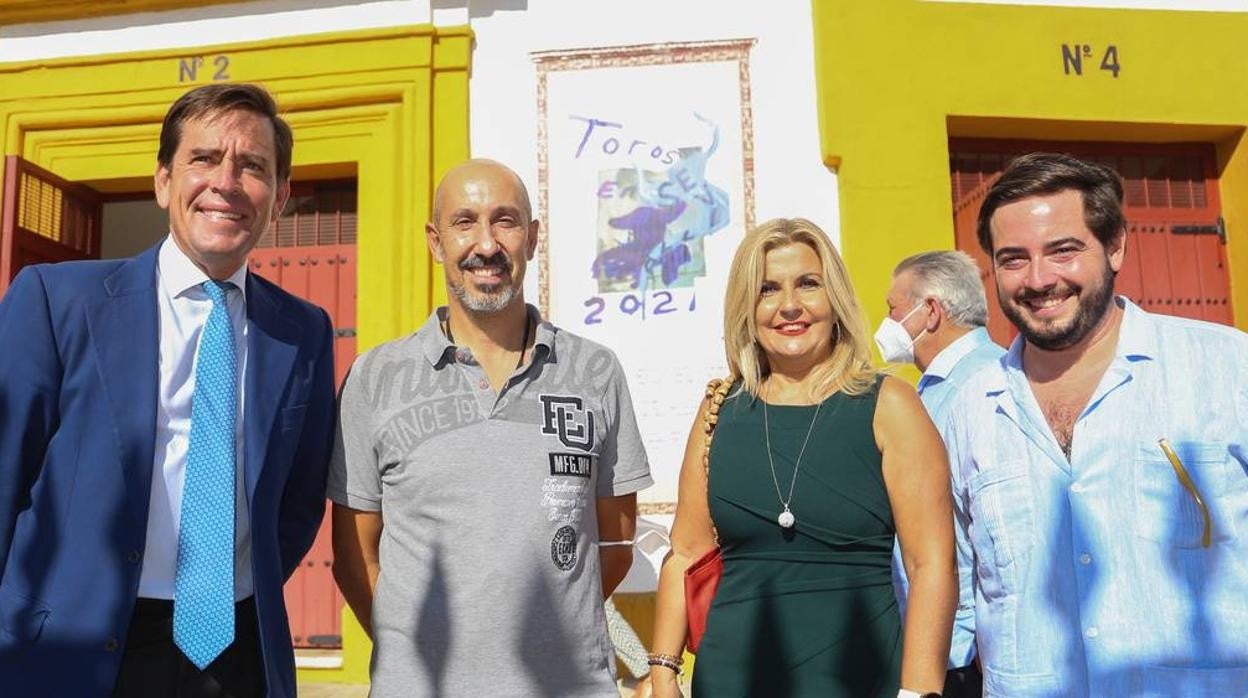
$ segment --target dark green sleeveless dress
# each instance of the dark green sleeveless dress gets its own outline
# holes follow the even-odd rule
[[[724,571],[693,671],[693,696],[709,698],[744,696],[895,697],[898,690],[902,643],[899,615],[891,580],[891,555],[895,530],[872,428],[879,382],[870,392],[853,398],[836,392],[823,403],[801,463],[790,507],[797,520],[793,529],[783,529],[776,521],[782,508],[773,483],[765,444],[763,403],[743,391],[724,401],[713,440],[709,470],[709,505],[723,551]],[[797,457],[816,409],[812,406],[769,406],[771,443],[779,487],[786,497]]]

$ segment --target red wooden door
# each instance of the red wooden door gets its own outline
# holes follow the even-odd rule
[[[1128,220],[1126,259],[1115,283],[1116,292],[1126,296],[1146,310],[1229,324],[1233,324],[1223,224],[1212,147],[1202,144],[1067,143],[952,139],[950,165],[957,247],[971,254],[980,265],[989,303],[989,332],[997,342],[1008,345],[1017,332],[1000,311],[989,259],[981,249],[974,229],[983,197],[1013,156],[1030,151],[1066,152],[1111,166],[1124,178],[1124,211]]]
[[[1220,218],[1207,222],[1161,221],[1137,223],[1130,222],[1128,228],[1133,245],[1129,246],[1124,268],[1119,274],[1117,287],[1125,294],[1147,310],[1232,325],[1225,246],[1221,241],[1223,228]]]
[[[100,195],[88,187],[65,180],[16,156],[7,156],[4,162],[3,210],[0,225],[0,295],[23,267],[30,264],[98,258],[100,253],[100,234],[102,218],[102,205]]]
[[[1004,315],[1000,307],[993,276],[993,266],[989,257],[982,249],[978,241],[976,229],[977,217],[983,200],[991,186],[999,177],[998,172],[972,185],[968,183],[969,189],[955,205],[954,209],[955,225],[955,240],[957,249],[967,252],[974,260],[979,268],[981,281],[985,287],[988,309],[988,330],[993,339],[1004,346],[1008,346],[1018,332]]]
[[[356,310],[356,193],[354,181],[295,185],[290,201],[278,222],[261,240],[248,258],[251,270],[289,291],[326,309],[335,330],[335,356],[336,380],[339,386],[356,354],[355,326]],[[344,602],[332,577],[332,549],[330,537],[329,506],[327,502],[326,517],[311,549],[284,589],[295,647],[341,647],[341,611]]]

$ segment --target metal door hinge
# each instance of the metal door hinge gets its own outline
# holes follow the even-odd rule
[[[1225,245],[1227,240],[1226,235],[1226,228],[1224,219],[1220,215],[1214,225],[1171,225],[1170,232],[1174,234],[1185,235],[1197,235],[1210,234],[1217,235],[1221,244]]]

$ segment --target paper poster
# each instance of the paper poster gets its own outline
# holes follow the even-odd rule
[[[539,215],[544,225],[539,250],[539,303],[545,315],[557,325],[611,347],[624,365],[656,484],[640,495],[643,513],[671,513],[686,439],[707,380],[726,374],[722,338],[724,293],[729,264],[745,230],[753,225],[753,154],[748,61],[752,40],[741,40],[534,53],[538,71],[539,123]]]

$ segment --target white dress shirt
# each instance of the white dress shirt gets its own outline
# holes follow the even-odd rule
[[[953,398],[945,431],[953,477],[955,514],[973,548],[976,600],[975,629],[987,698],[1212,698],[1248,696],[1248,376],[1248,335],[1234,328],[1146,312],[1123,297],[1116,298],[1123,311],[1114,357],[1075,423],[1069,457],[1053,435],[1023,367],[1023,337],[1017,337],[1003,361],[987,365]],[[1167,439],[1187,475],[1189,489],[1158,442]]]
[[[173,600],[182,497],[191,425],[192,398],[195,385],[195,365],[201,335],[213,303],[201,286],[209,277],[182,252],[171,236],[166,238],[159,251],[157,269],[157,292],[159,347],[159,385],[154,458],[146,539],[138,597]],[[236,601],[253,595],[251,568],[251,539],[244,485],[243,454],[245,405],[244,386],[247,360],[246,263],[227,280],[236,287],[227,293],[227,305],[238,357],[238,404],[235,441],[236,447],[235,569],[234,580]]]

